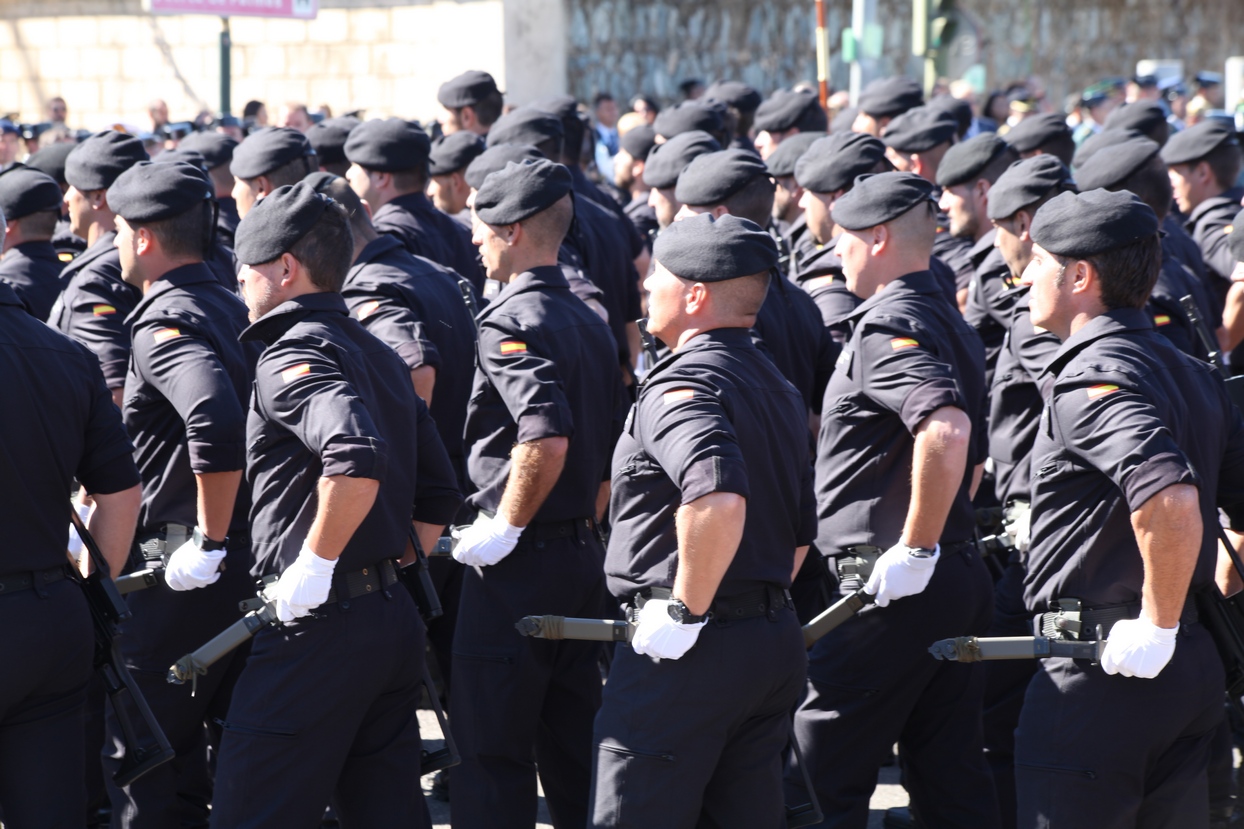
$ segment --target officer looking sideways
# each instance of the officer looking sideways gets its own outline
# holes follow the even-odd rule
[[[878,768],[897,741],[903,756],[914,811],[930,826],[996,827],[997,806],[982,754],[980,711],[985,677],[977,665],[948,665],[930,659],[926,647],[940,636],[983,635],[992,613],[992,582],[972,543],[975,525],[971,496],[985,455],[983,347],[928,269],[936,223],[932,184],[910,172],[860,176],[851,192],[836,201],[832,218],[843,231],[836,246],[849,290],[866,300],[848,317],[854,327],[826,391],[817,455],[818,549],[835,560],[844,591],[864,585],[877,603],[817,642],[810,653],[807,696],[796,714],[795,725],[828,827],[864,827]],[[788,802],[807,802],[798,768],[787,771]]]
[[[236,236],[243,291],[253,323],[242,335],[243,342],[260,341],[268,345],[258,363],[247,428],[247,478],[252,490],[251,526],[254,576],[277,575],[276,612],[282,624],[257,631],[224,725],[211,819],[214,828],[316,826],[330,798],[343,825],[387,826],[399,815],[413,826],[428,826],[427,812],[415,780],[422,750],[416,715],[423,663],[424,627],[410,593],[397,582],[394,561],[404,555],[412,525],[426,548],[434,542],[461,504],[448,458],[427,410],[412,388],[407,367],[396,353],[350,318],[339,292],[354,254],[348,219],[339,205],[302,183],[267,195],[242,219]]]
[[[624,397],[614,340],[607,325],[571,292],[556,261],[574,212],[571,175],[563,166],[544,159],[509,165],[485,178],[473,199],[474,233],[489,277],[505,286],[478,318],[477,369],[465,430],[470,478],[477,491],[468,498],[480,518],[462,534],[453,556],[466,565],[454,649],[451,707],[462,764],[453,770],[452,822],[456,829],[533,827],[536,819],[536,768],[555,827],[578,827],[586,825],[591,772],[591,730],[601,691],[597,643],[570,641],[554,643],[525,639],[514,630],[514,621],[530,613],[592,617],[604,612],[603,550],[594,526],[599,495],[607,491],[609,452],[621,427]]]
[[[1044,660],[1028,688],[1014,741],[1019,827],[1207,826],[1208,820],[1207,763],[1210,743],[1223,714],[1223,666],[1207,631],[1198,624],[1192,592],[1212,588],[1216,562],[1218,506],[1224,506],[1235,528],[1244,517],[1244,423],[1211,367],[1180,352],[1155,331],[1143,308],[1162,263],[1155,212],[1129,192],[1094,190],[1079,195],[1063,193],[1038,210],[1032,224],[1033,258],[1024,273],[1033,321],[1064,341],[1042,376],[1046,402],[1033,453],[1033,533],[1023,597],[1045,631],[1078,600],[1080,639],[1096,639],[1099,624],[1107,640],[1101,664],[1063,659]]]
[[[63,197],[59,186],[54,179],[37,170],[16,164],[0,174],[0,214],[4,215],[8,224],[0,246],[0,281],[8,284],[20,298],[30,314],[41,321],[46,320],[60,291],[59,277],[63,266],[51,241],[58,219]]]
[[[179,756],[179,761],[159,766],[123,790],[112,790],[114,820],[124,827],[164,827],[179,822],[182,805],[178,796],[183,764],[201,747],[205,722],[220,740],[213,720],[225,718],[232,686],[244,655],[229,655],[191,690],[166,683],[163,674],[174,659],[199,646],[237,619],[237,603],[254,593],[249,575],[248,489],[242,485],[246,440],[246,408],[259,350],[255,343],[240,344],[237,337],[247,325],[245,304],[221,286],[202,258],[213,231],[212,188],[204,172],[188,164],[141,162],[120,175],[107,193],[117,217],[117,243],[123,278],[144,294],[130,319],[133,343],[122,411],[144,486],[136,539],[145,557],[168,554],[164,587],[137,592],[127,598],[135,618],[124,624],[121,651],[139,688]],[[109,710],[109,738],[120,741],[119,725]]]
[[[315,152],[303,133],[291,128],[282,127],[262,130],[249,136],[233,150],[230,171],[235,178],[232,193],[238,215],[243,219],[258,201],[282,186],[293,185],[318,168]]]
[[[592,827],[729,825],[767,828],[785,825],[781,774],[791,710],[802,691],[806,656],[787,589],[815,534],[815,513],[803,398],[752,341],[749,331],[765,298],[778,251],[771,237],[749,220],[705,214],[681,220],[657,237],[654,273],[644,282],[649,294],[649,330],[672,348],[646,378],[614,455],[613,526],[605,568],[613,596],[641,609],[631,647],[618,647],[596,725]]]

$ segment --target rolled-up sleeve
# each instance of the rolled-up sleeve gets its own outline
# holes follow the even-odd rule
[[[862,359],[859,363],[867,368],[863,376],[864,390],[868,397],[899,416],[909,432],[913,434],[926,417],[942,407],[954,407],[966,411],[967,407],[953,367],[937,355],[929,332],[899,326],[895,320],[893,325],[870,323],[862,338]]]
[[[732,492],[747,498],[750,494],[747,469],[735,430],[721,402],[712,388],[691,378],[673,377],[656,382],[645,390],[638,405],[637,416],[644,425],[645,446],[680,491],[682,505],[714,492]]]
[[[501,327],[510,320],[502,318],[496,321],[490,320],[481,327],[478,347],[480,364],[502,399],[517,426],[517,443],[523,443],[550,437],[571,437],[574,433],[573,415],[565,391],[565,384],[554,361],[541,354],[540,333],[515,327]]]

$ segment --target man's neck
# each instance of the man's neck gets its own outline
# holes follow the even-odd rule
[[[373,229],[369,228],[365,229],[353,228],[354,232],[354,249],[353,262],[357,263],[362,253],[366,246],[379,237],[379,234]]]
[[[203,259],[194,259],[174,260],[168,259],[153,267],[150,263],[147,267],[156,275],[144,273],[139,286],[145,296],[149,292],[153,285],[172,271],[185,266],[195,264],[202,264]]]
[[[87,234],[87,238],[88,246],[94,246],[101,237],[108,233],[115,232],[115,215],[110,213],[105,217],[101,217],[94,219],[88,227]]]
[[[533,270],[539,267],[558,267],[555,251],[551,256],[547,255],[533,256],[524,261],[513,262],[508,270],[512,271],[505,277],[491,277],[504,284],[509,284],[522,274]]]
[[[675,337],[675,344],[671,346],[671,351],[678,352],[691,340],[698,336],[715,330],[740,328],[749,329],[755,325],[755,315],[744,319],[738,319],[700,323],[693,327],[685,329]]]

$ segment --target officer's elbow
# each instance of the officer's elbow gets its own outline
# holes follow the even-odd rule
[[[969,444],[972,428],[970,418],[963,410],[947,406],[934,411],[921,422],[916,431],[917,440],[940,449],[944,452],[949,451],[966,450]]]

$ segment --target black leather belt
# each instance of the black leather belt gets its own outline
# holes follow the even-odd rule
[[[711,619],[719,621],[738,620],[766,615],[785,608],[793,608],[793,602],[788,591],[774,584],[762,584],[750,590],[725,596],[715,597],[710,607]],[[632,604],[637,609],[641,609],[648,599],[668,600],[671,596],[671,590],[667,588],[649,588],[636,596]]]
[[[347,600],[375,593],[381,593],[398,580],[396,568],[392,560],[386,559],[374,565],[341,575],[333,574],[333,585],[324,604],[331,604],[343,599]]]
[[[12,574],[0,578],[0,595],[18,592],[54,583],[67,578],[67,566],[58,566],[49,569]]]
[[[591,518],[578,518],[563,521],[547,522],[533,522],[526,527],[519,539],[518,543],[537,543],[561,538],[586,537],[592,534],[595,528],[595,521]],[[490,519],[494,518],[496,514],[480,509],[479,513]]]
[[[1055,609],[1037,616],[1034,621],[1034,630],[1038,636],[1085,641],[1097,641],[1097,628],[1101,626],[1103,638],[1108,638],[1112,626],[1119,621],[1139,618],[1141,603],[1130,603],[1094,608],[1081,608],[1077,599],[1060,599],[1050,603]],[[1188,601],[1180,618],[1181,625],[1199,621],[1195,602]]]

